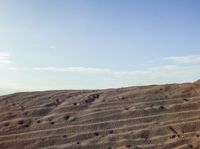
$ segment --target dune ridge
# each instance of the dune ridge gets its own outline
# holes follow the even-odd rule
[[[115,89],[95,90],[69,90],[34,92],[26,92],[0,96],[0,149],[57,149],[147,149],[200,149],[200,80],[192,83],[157,85],[131,87]]]

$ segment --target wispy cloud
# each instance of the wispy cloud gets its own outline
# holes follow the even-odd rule
[[[191,55],[189,56],[178,56],[166,57],[165,60],[171,61],[175,63],[180,63],[178,64],[183,63],[200,63],[200,55]]]
[[[127,86],[142,85],[170,83],[181,82],[189,82],[197,80],[200,78],[200,66],[187,66],[167,65],[163,65],[165,66],[154,67],[150,67],[152,68],[138,70],[128,71],[122,71],[114,72],[113,80],[114,82],[116,81],[121,82],[121,86]]]
[[[141,85],[150,84],[161,83],[178,82],[193,81],[191,80],[199,79],[200,70],[200,66],[190,66],[170,65],[161,65],[163,66],[151,67],[147,69],[143,69],[127,71],[119,71],[106,68],[102,68],[82,67],[69,67],[61,68],[53,67],[49,67],[33,68],[34,70],[39,71],[48,71],[59,72],[88,73],[98,73],[102,74],[102,78],[104,78],[104,80],[109,80],[112,82],[116,83],[121,86],[134,85]],[[104,75],[106,72],[107,76]]]
[[[27,89],[30,84],[30,90],[55,89],[74,88],[72,89],[79,88],[97,88],[120,87],[142,85],[157,84],[174,83],[189,82],[194,81],[200,79],[200,65],[197,54],[196,56],[184,56],[185,60],[182,60],[183,56],[177,56],[165,58],[161,58],[161,62],[163,60],[168,63],[162,63],[162,65],[156,65],[155,61],[153,66],[148,68],[134,69],[128,71],[124,70],[116,70],[108,68],[88,67],[46,67],[24,68],[20,68],[8,66],[8,70],[16,70],[16,72],[21,71],[20,73],[30,72],[31,70],[38,71],[43,71],[50,75],[50,72],[71,73],[76,73],[81,75],[84,81],[84,76],[89,83],[85,84],[73,78],[63,78],[66,84],[61,84],[55,88],[55,85],[46,85],[44,84],[39,86],[38,84],[36,85],[33,83],[29,83],[29,85],[25,84],[7,84],[9,85],[4,84],[2,87],[21,89]],[[90,81],[86,74],[82,75],[82,73],[90,74],[94,75]],[[73,86],[66,86],[67,82],[71,82],[71,84],[76,84]],[[33,76],[38,78],[38,82],[42,82],[40,76]],[[44,82],[48,82],[48,78],[44,78]],[[195,63],[195,65],[190,65],[191,63]],[[196,60],[190,60],[194,58]],[[96,85],[90,85],[94,83]],[[180,65],[183,63],[184,65]],[[186,63],[189,65],[184,64]]]
[[[42,71],[48,71],[63,72],[71,72],[86,73],[107,73],[113,71],[110,69],[105,68],[101,68],[85,67],[35,67],[37,68],[33,68],[33,70]]]
[[[6,52],[0,52],[0,63],[11,63],[10,58],[10,54]]]
[[[18,70],[18,68],[16,67],[8,67],[8,70]]]
[[[126,71],[122,71],[114,72],[114,75],[117,77],[130,76],[143,78],[145,80],[147,78],[159,78],[163,77],[170,78],[168,77],[176,78],[176,79],[181,77],[200,73],[200,66],[182,66],[170,65],[166,65],[164,66],[157,67],[153,67],[146,69],[142,70]]]

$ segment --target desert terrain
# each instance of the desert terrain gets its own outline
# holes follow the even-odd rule
[[[95,90],[69,90],[34,92],[15,93],[10,95],[0,96],[0,149],[74,149],[200,149],[200,80],[192,83],[159,85],[140,86],[115,89]]]

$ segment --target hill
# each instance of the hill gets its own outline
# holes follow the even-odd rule
[[[134,149],[179,149],[200,148],[200,80],[193,83],[174,84],[133,87],[115,89],[97,90],[69,90],[17,93],[0,97],[0,149],[38,149],[42,148],[49,149]]]

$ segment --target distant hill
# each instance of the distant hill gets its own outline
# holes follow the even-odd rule
[[[0,88],[0,95],[4,95],[13,93],[18,92],[20,91],[18,90],[14,90],[10,89]]]
[[[188,149],[192,148],[196,149],[200,149],[200,81],[192,83],[157,85],[101,90],[70,90],[37,92],[17,93],[0,97],[0,149],[39,149],[43,148],[48,149],[137,149]]]

